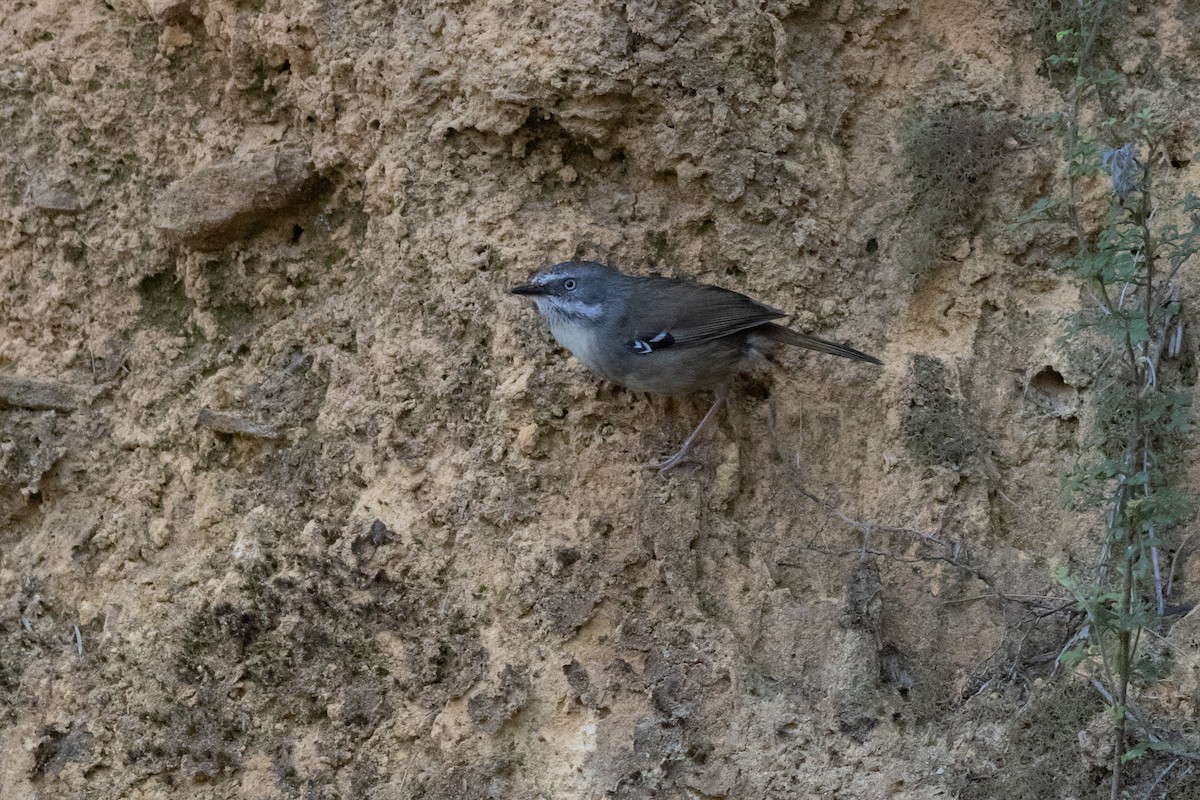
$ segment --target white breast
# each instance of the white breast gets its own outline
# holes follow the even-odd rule
[[[598,321],[602,313],[600,307],[579,302],[565,302],[560,299],[540,298],[535,298],[536,305],[549,324],[552,334],[556,340],[593,372],[602,377],[606,377],[605,373],[600,367],[600,352],[596,334]]]
[[[548,318],[552,334],[557,341],[592,371],[597,374],[603,376],[603,372],[598,366],[599,360],[598,343],[594,328],[556,316]]]

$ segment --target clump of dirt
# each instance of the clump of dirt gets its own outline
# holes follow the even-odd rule
[[[910,365],[907,407],[903,411],[901,428],[908,450],[918,462],[926,465],[962,468],[979,453],[981,434],[974,422],[979,418],[963,398],[952,391],[946,366],[942,361],[930,356],[920,355],[913,358]]]
[[[992,175],[1005,157],[1016,124],[1001,112],[961,105],[934,110],[909,122],[903,136],[903,169],[911,182],[914,210],[910,225],[910,260],[917,275],[921,274],[927,265],[938,260],[955,233],[960,237],[974,233],[966,226],[977,220],[983,209],[981,202],[991,188]]]

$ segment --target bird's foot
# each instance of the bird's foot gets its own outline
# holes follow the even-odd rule
[[[726,398],[725,390],[719,390],[713,404],[696,427],[675,454],[657,463],[645,465],[643,469],[656,469],[660,476],[681,463],[685,461],[691,446],[698,436],[706,427],[715,416],[718,409]]]

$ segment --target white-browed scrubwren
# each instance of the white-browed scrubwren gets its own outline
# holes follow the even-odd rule
[[[716,392],[716,401],[676,454],[650,466],[662,472],[682,462],[695,438],[714,417],[732,379],[776,344],[785,344],[879,365],[881,361],[858,350],[789,329],[774,321],[788,315],[737,292],[710,285],[659,276],[633,276],[596,262],[564,262],[538,273],[526,284],[512,288],[512,293],[529,297],[549,324],[553,336],[597,376],[630,389],[676,396],[706,390]]]

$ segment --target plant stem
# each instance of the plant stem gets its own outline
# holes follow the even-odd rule
[[[1122,778],[1123,756],[1126,751],[1126,713],[1129,679],[1132,661],[1132,649],[1131,645],[1132,633],[1127,623],[1132,611],[1134,563],[1133,531],[1131,526],[1126,525],[1124,539],[1126,552],[1124,582],[1120,612],[1120,619],[1126,620],[1120,624],[1120,650],[1118,658],[1116,704],[1116,722],[1114,732],[1114,747],[1110,789],[1110,800],[1119,800]]]

